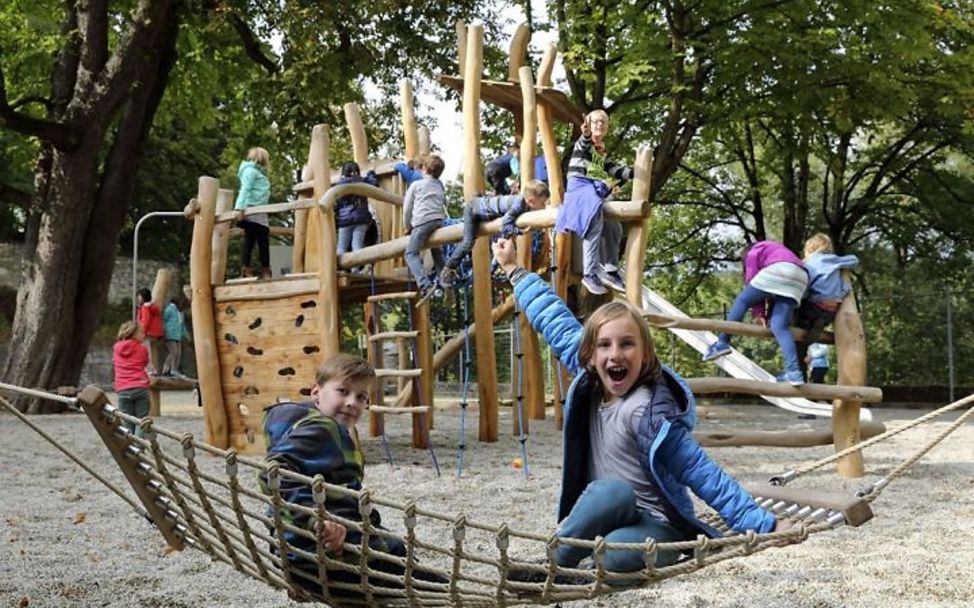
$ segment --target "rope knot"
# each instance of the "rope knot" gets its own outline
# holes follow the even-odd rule
[[[180,441],[183,451],[183,455],[186,460],[191,461],[195,458],[195,448],[193,435],[189,433],[186,433],[181,436]]]
[[[403,510],[404,514],[403,521],[404,521],[404,525],[408,530],[412,530],[415,528],[417,521],[416,511],[418,510],[414,501],[410,501]]]
[[[313,478],[312,485],[313,500],[316,506],[324,505],[326,496],[325,486],[325,482],[321,474],[318,474]]]
[[[230,448],[225,455],[225,469],[227,477],[235,478],[238,473],[238,459],[236,451],[234,448]]]

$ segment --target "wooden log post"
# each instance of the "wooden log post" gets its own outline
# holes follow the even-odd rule
[[[317,306],[319,316],[319,335],[322,361],[341,351],[340,333],[340,301],[338,291],[337,266],[336,233],[333,206],[323,206],[319,204],[309,216],[309,230],[308,253],[314,250],[318,257],[314,268],[319,274],[319,290]],[[327,125],[315,125],[312,134],[311,164],[313,175],[313,198],[319,202],[330,186],[331,176],[329,154],[329,137]],[[312,246],[311,237],[315,234],[310,227],[317,222],[317,232],[321,238]]]
[[[329,160],[329,143],[328,129],[326,125],[316,125],[312,131],[311,147],[308,165],[312,183],[312,191],[311,198],[318,202],[331,185],[331,180]],[[322,218],[320,213],[309,210],[305,229],[306,235],[304,249],[304,272],[319,272],[326,227],[321,224]],[[334,233],[334,225],[331,232]]]
[[[420,403],[415,405],[430,405],[428,415],[417,413],[412,414],[412,447],[420,449],[428,449],[428,429],[432,428],[433,416],[433,381],[435,377],[432,342],[432,325],[430,315],[431,302],[427,301],[423,305],[414,308],[413,314],[414,322],[414,329],[417,333],[416,344],[416,365],[422,370],[420,380],[418,395]]]
[[[473,269],[474,317],[476,325],[476,348],[480,412],[479,423],[479,441],[494,442],[498,440],[498,408],[497,379],[493,325],[491,320],[492,298],[492,288],[489,270],[490,255],[488,240],[478,238],[473,249]],[[483,27],[479,25],[468,26],[465,50],[463,105],[465,152],[464,159],[464,197],[467,201],[482,192],[483,180],[480,152],[480,93],[483,62]]]
[[[223,222],[215,225],[212,242],[212,256],[210,280],[212,285],[224,285],[226,278],[227,257],[230,232],[230,223]],[[216,211],[218,215],[232,210],[234,203],[234,190],[220,189],[217,198]]]
[[[364,322],[367,329],[367,334],[371,335],[380,331],[380,325],[381,321],[378,317],[378,308],[375,303],[367,302],[364,305]],[[367,347],[367,358],[373,369],[384,368],[383,340],[369,341]],[[373,411],[369,411],[369,436],[376,437],[382,435],[384,431],[383,426],[384,420],[382,415]],[[385,379],[377,377],[370,404],[382,406],[384,403]]]
[[[410,160],[418,158],[419,153],[419,135],[415,115],[413,89],[411,82],[407,79],[400,80],[400,103],[402,114],[402,121],[404,137],[404,146],[405,158]]]
[[[549,104],[542,100],[537,105],[538,123],[544,156],[549,178],[550,199],[549,206],[555,208],[560,206],[564,199],[564,185],[560,157],[555,133],[553,111]],[[567,297],[571,263],[571,235],[559,234],[554,236],[552,244],[554,252],[552,279],[558,296],[567,303]],[[554,379],[553,391],[554,413],[557,428],[561,430],[563,423],[563,390],[567,391],[571,381],[570,376],[557,359],[552,357],[551,362]],[[538,86],[552,86],[552,74],[557,53],[556,45],[548,43],[538,70]]]
[[[458,73],[463,76],[466,68],[466,57],[467,37],[468,35],[466,23],[462,20],[457,20],[455,23],[455,31],[457,39],[458,63]]]
[[[519,321],[521,334],[522,357],[521,376],[525,424],[524,433],[528,432],[528,419],[544,420],[545,416],[544,383],[542,369],[541,350],[538,337],[525,315],[521,313]],[[533,75],[529,66],[522,66],[519,71],[520,82],[523,102],[523,133],[520,148],[520,164],[522,191],[523,185],[534,178],[534,158],[536,154],[537,116],[537,108]],[[518,249],[519,262],[525,269],[534,270],[532,246],[532,232],[527,232],[518,238]],[[517,416],[515,416],[515,434],[519,434]],[[521,52],[526,53],[526,40]],[[527,26],[523,25],[524,30],[529,32]]]
[[[152,291],[152,302],[158,307],[161,314],[168,302],[168,296],[173,278],[173,271],[167,268],[161,268],[157,272]],[[153,338],[149,344],[150,362],[151,368],[157,374],[161,373],[163,360],[166,356],[164,338]],[[149,395],[150,399],[150,417],[158,417],[161,412],[161,392],[158,386],[150,383]]]
[[[429,128],[422,124],[418,129],[418,141],[419,149],[418,153],[420,157],[429,155],[431,151],[431,142]]]
[[[850,290],[841,303],[836,315],[834,326],[839,385],[862,385],[866,383],[867,369],[865,335],[854,292]],[[859,422],[862,399],[836,399],[833,403],[833,427],[834,447],[836,451],[841,451],[856,444],[861,441]],[[849,478],[861,477],[864,473],[864,463],[862,452],[855,452],[838,461],[837,468],[840,475]],[[843,280],[849,281],[851,277],[849,271],[843,271]]]
[[[305,263],[306,247],[308,238],[308,227],[309,209],[301,209],[294,212],[294,234],[292,240],[292,267],[291,272],[296,274],[305,272]],[[313,180],[311,164],[311,150],[309,149],[308,159],[301,171],[301,182]],[[307,198],[307,194],[303,192],[298,197],[302,199]]]
[[[629,226],[626,253],[626,298],[633,305],[640,309],[642,308],[642,299],[643,275],[650,223],[649,212],[641,221],[632,222]],[[638,148],[633,166],[635,174],[633,182],[632,195],[633,200],[649,200],[651,189],[651,181],[653,161],[653,151],[651,146],[645,145]]]
[[[191,300],[194,345],[199,381],[199,392],[203,407],[206,426],[206,442],[220,449],[229,448],[229,437],[226,412],[222,388],[221,373],[217,343],[212,287],[211,282],[212,246],[219,181],[211,177],[200,177],[197,198],[201,208],[194,218],[194,225],[191,248],[190,270],[192,295]]]

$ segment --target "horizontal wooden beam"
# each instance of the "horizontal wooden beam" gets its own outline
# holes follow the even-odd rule
[[[703,447],[729,447],[752,446],[777,447],[810,447],[826,445],[832,445],[834,440],[832,428],[827,429],[803,431],[745,431],[731,430],[715,432],[706,432],[698,431],[694,432],[694,437]],[[861,439],[865,440],[885,432],[886,428],[884,424],[873,421],[861,422]]]
[[[403,254],[409,241],[409,235],[341,255],[338,259],[339,269],[347,269],[392,258]],[[606,217],[613,220],[628,222],[639,220],[647,216],[649,212],[649,201],[613,201],[605,204],[604,209]],[[516,223],[519,228],[528,228],[545,229],[553,227],[557,218],[558,208],[549,207],[544,209],[525,213],[519,216]],[[462,223],[437,229],[426,242],[425,248],[461,241],[463,229]],[[502,225],[502,218],[479,224],[477,236],[488,236],[500,232]]]
[[[760,325],[729,321],[700,318],[675,317],[656,313],[644,312],[643,315],[651,326],[659,328],[675,328],[702,331],[711,331],[715,333],[725,333],[753,337],[770,338],[774,336],[769,328]],[[834,344],[834,334],[830,332],[820,332],[815,341],[821,343]],[[793,326],[790,330],[794,338],[798,341],[804,341],[808,331]]]
[[[837,399],[843,399],[871,403],[882,402],[882,390],[876,387],[860,386],[840,386],[820,384],[807,384],[795,386],[782,382],[770,382],[720,377],[686,379],[694,394],[737,393],[783,397],[802,397],[813,400],[831,401]]]

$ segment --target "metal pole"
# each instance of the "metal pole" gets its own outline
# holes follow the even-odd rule
[[[948,365],[949,401],[953,402],[955,399],[955,374],[954,359],[953,336],[952,309],[952,305],[951,288],[949,283],[946,288],[946,305],[947,327],[947,345]]]
[[[138,289],[137,284],[138,249],[139,243],[139,231],[143,223],[148,219],[152,217],[185,217],[184,213],[180,211],[159,211],[155,212],[151,212],[143,216],[137,223],[134,230],[132,265],[132,317],[133,321],[137,320],[137,313],[136,294]]]

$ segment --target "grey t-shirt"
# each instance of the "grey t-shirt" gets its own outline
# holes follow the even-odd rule
[[[593,403],[590,409],[590,443],[588,473],[589,481],[611,478],[621,480],[629,484],[635,491],[637,508],[648,511],[661,521],[672,523],[671,518],[667,516],[665,504],[658,491],[642,464],[645,457],[641,452],[637,442],[636,435],[641,419],[651,400],[652,392],[647,386],[640,386],[622,399],[610,405],[602,404],[601,391],[593,391]]]

